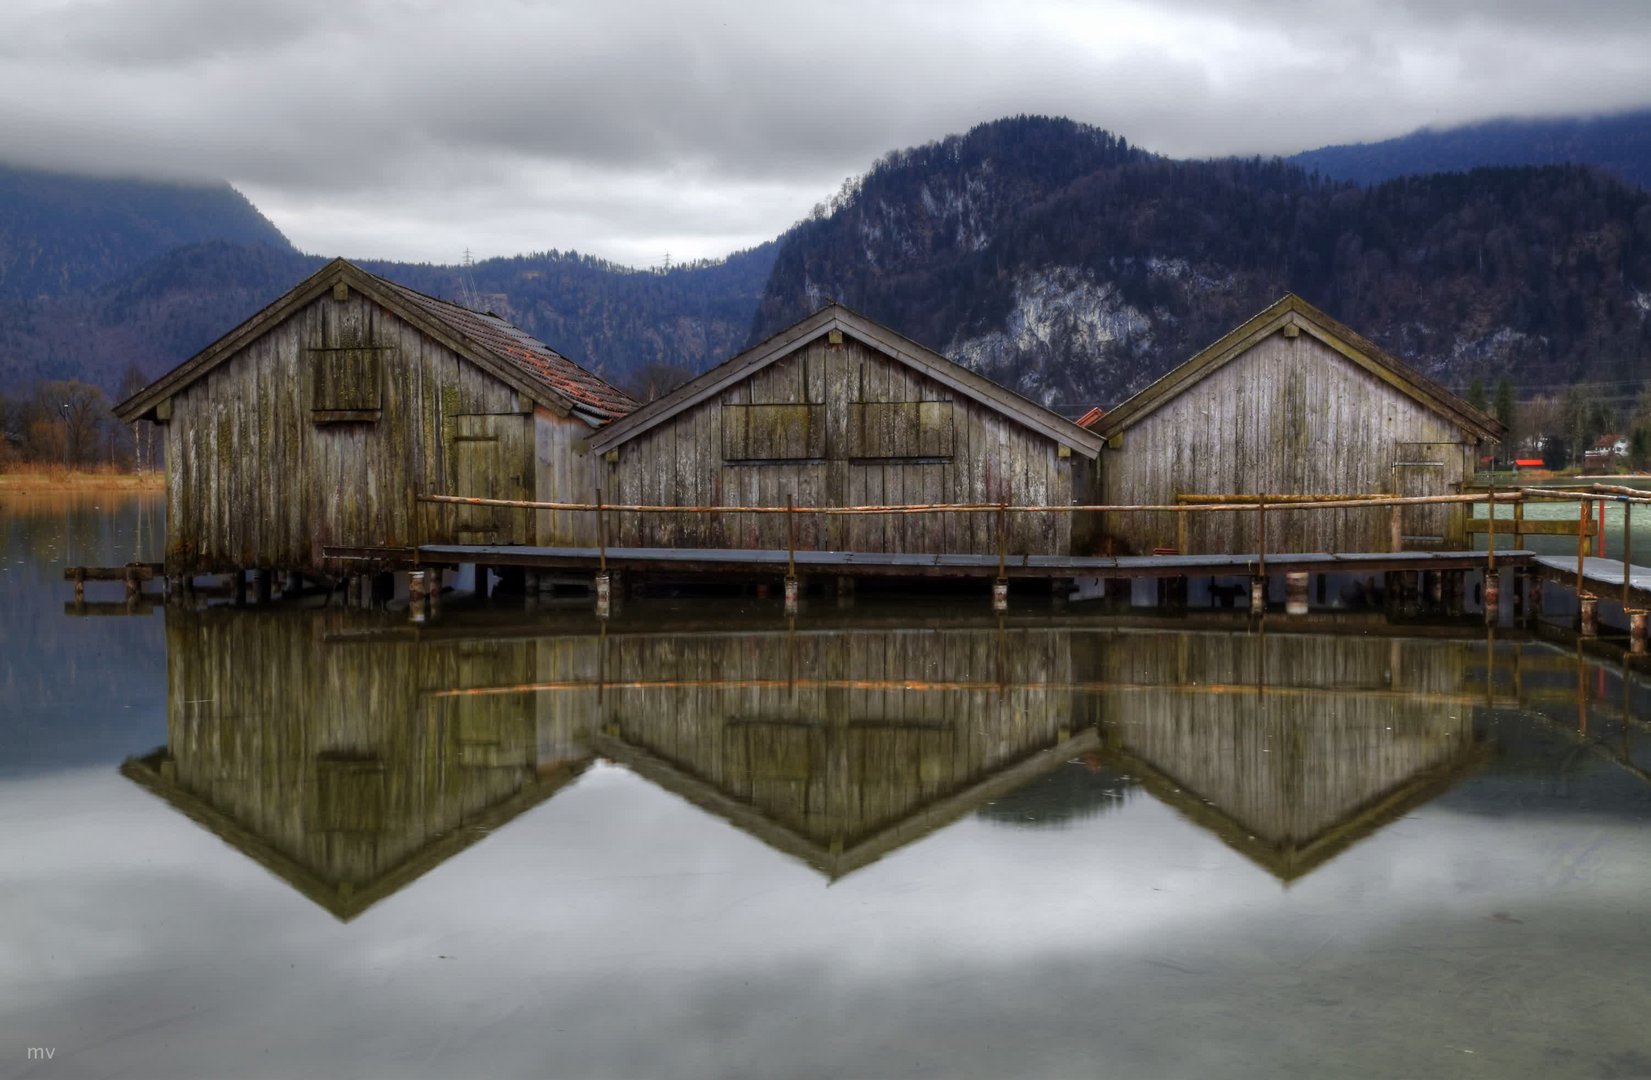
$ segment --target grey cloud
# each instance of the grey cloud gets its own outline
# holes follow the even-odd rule
[[[319,5],[167,0],[142,5],[106,0],[18,0],[1,11],[0,147],[15,162],[173,176],[224,176],[261,195],[278,224],[310,243],[335,250],[323,221],[351,221],[348,237],[423,221],[430,236],[451,230],[491,236],[564,227],[573,231],[544,243],[611,254],[653,248],[673,235],[709,255],[740,238],[773,235],[883,153],[1016,112],[1057,113],[1110,128],[1142,146],[1181,156],[1283,152],[1497,115],[1609,110],[1651,101],[1643,58],[1651,44],[1651,5],[1602,1],[1566,4],[1564,19],[1536,0],[1455,3],[1168,0],[1163,3],[883,4],[860,0],[793,11],[767,4],[440,3],[411,0]]]

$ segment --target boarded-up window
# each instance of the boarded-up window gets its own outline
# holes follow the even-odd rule
[[[825,418],[823,405],[806,403],[778,404],[727,404],[721,408],[722,451],[724,459],[730,461],[789,461],[825,458]]]
[[[905,401],[883,402],[862,401],[850,403],[849,425],[850,457],[869,459],[951,459],[955,450],[953,403],[949,401]]]
[[[383,404],[383,377],[389,348],[364,346],[305,350],[309,368],[312,417],[316,422],[376,421],[381,415]]]

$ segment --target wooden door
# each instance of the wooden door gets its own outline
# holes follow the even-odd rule
[[[1463,449],[1458,443],[1438,442],[1401,442],[1396,445],[1392,468],[1393,492],[1398,497],[1415,497],[1453,494]],[[1451,505],[1441,503],[1404,506],[1400,512],[1400,550],[1426,550],[1445,547],[1449,528]]]
[[[457,414],[450,417],[452,492],[461,496],[496,499],[528,500],[531,496],[532,463],[531,416],[513,414]],[[457,507],[454,541],[464,544],[529,544],[531,536],[531,510],[478,505]]]

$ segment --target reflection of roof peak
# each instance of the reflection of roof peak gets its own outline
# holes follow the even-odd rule
[[[962,787],[912,805],[900,818],[864,836],[812,836],[763,814],[762,809],[727,792],[707,780],[613,734],[597,735],[593,741],[598,754],[758,839],[771,848],[801,860],[833,882],[869,865],[894,851],[943,828],[986,803],[1016,789],[1100,745],[1099,733],[1091,727],[1052,745],[1042,746]]]
[[[1115,764],[1137,778],[1143,789],[1196,825],[1216,835],[1224,843],[1287,885],[1323,866],[1360,841],[1443,794],[1487,763],[1496,754],[1492,744],[1474,741],[1459,756],[1413,774],[1402,783],[1351,809],[1341,821],[1308,837],[1275,844],[1263,838],[1233,814],[1137,756],[1124,751],[1113,751],[1107,755]]]
[[[167,802],[175,809],[288,884],[341,921],[347,923],[378,902],[395,893],[505,824],[550,798],[579,777],[589,765],[588,759],[536,775],[512,796],[431,839],[398,862],[364,883],[329,881],[301,861],[226,812],[174,782],[171,755],[164,748],[141,758],[128,758],[120,768],[121,774]]]

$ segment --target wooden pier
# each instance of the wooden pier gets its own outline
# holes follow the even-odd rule
[[[433,566],[484,565],[595,572],[604,564],[610,570],[696,574],[732,574],[773,575],[794,566],[798,572],[856,576],[1045,579],[1088,577],[1119,579],[1205,576],[1238,577],[1298,572],[1359,574],[1482,569],[1487,561],[1484,551],[1409,551],[1405,552],[1164,555],[1124,556],[977,555],[762,549],[539,547],[472,545],[424,545],[415,552],[420,563]],[[1510,568],[1528,566],[1537,557],[1529,550],[1498,551],[1496,563]],[[347,549],[328,549],[341,558],[359,555]]]

